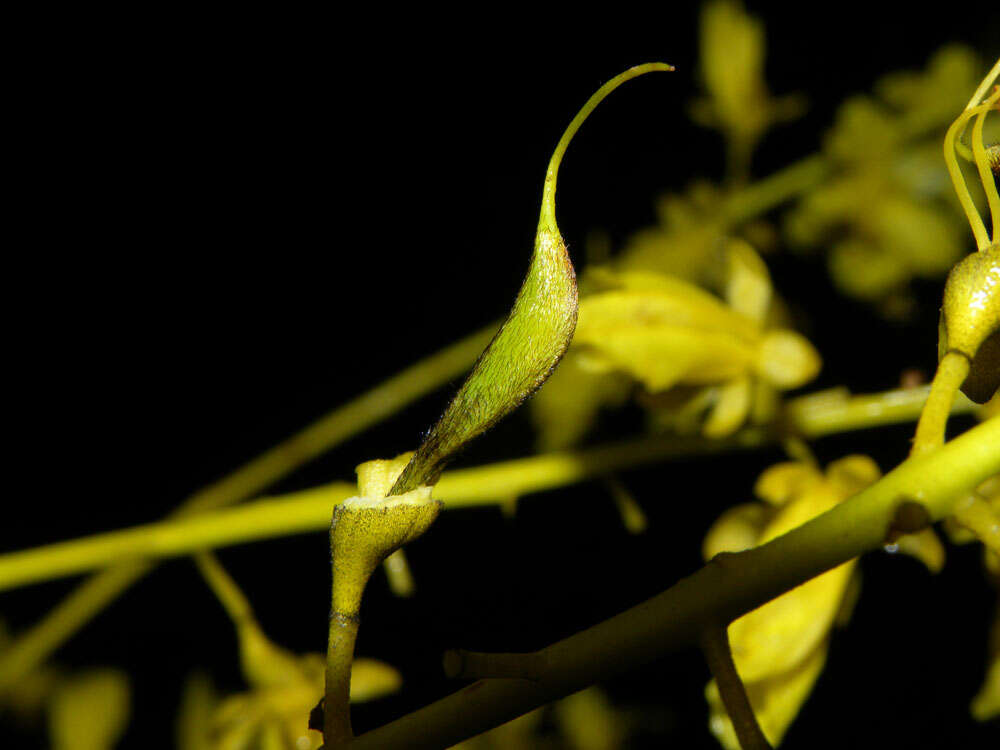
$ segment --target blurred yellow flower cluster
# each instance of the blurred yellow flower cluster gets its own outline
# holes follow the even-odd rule
[[[245,674],[251,690],[220,699],[207,677],[198,673],[189,678],[183,695],[177,729],[179,750],[315,750],[322,745],[321,732],[308,728],[309,714],[323,695],[325,660],[320,654],[293,655],[269,643],[272,656],[263,663],[270,663],[273,671],[263,673],[254,679]],[[352,667],[351,702],[362,702],[378,698],[399,689],[402,679],[397,671],[384,663],[370,659],[356,659]]]
[[[724,193],[709,182],[702,180],[691,184],[686,194],[669,194],[659,198],[656,204],[658,225],[635,232],[627,241],[615,265],[620,270],[651,271],[680,277],[693,282],[707,281],[719,244],[724,240],[729,227],[723,208]]]
[[[961,525],[953,518],[946,520],[945,527],[952,541],[958,545],[977,541],[983,542],[983,564],[998,593],[998,597],[988,650],[989,661],[983,684],[970,705],[971,714],[979,721],[987,721],[1000,716],[1000,474],[989,479],[977,487],[975,491],[958,503],[964,511],[963,518],[972,528]]]
[[[905,312],[907,283],[914,277],[934,278],[944,275],[961,255],[966,241],[966,228],[955,208],[951,185],[940,151],[941,135],[979,79],[979,64],[973,51],[955,45],[938,51],[923,73],[895,73],[878,81],[875,96],[854,96],[840,107],[835,125],[826,136],[824,151],[833,172],[822,185],[806,193],[785,218],[786,235],[794,247],[827,246],[829,269],[836,286],[849,295],[882,303],[885,312]]]
[[[621,401],[630,381],[643,387],[645,404],[674,420],[675,429],[695,424],[707,437],[723,437],[736,431],[754,410],[774,403],[774,391],[801,386],[817,375],[821,362],[815,348],[801,335],[776,324],[771,283],[765,264],[746,242],[731,239],[725,246],[725,301],[678,277],[649,271],[596,269],[586,277],[574,342],[565,361],[535,399],[534,412],[545,447],[561,447],[582,435],[602,404]]]
[[[275,644],[267,637],[256,620],[245,597],[213,555],[203,554],[196,557],[200,570],[234,622],[238,638],[241,669],[250,690],[220,699],[205,676],[197,675],[188,680],[177,727],[179,750],[315,750],[323,744],[321,732],[310,728],[310,714],[324,695],[326,658],[318,653],[294,654]],[[350,688],[352,701],[370,700],[398,690],[402,683],[399,673],[388,665],[370,659],[356,659],[353,665]]]
[[[0,695],[0,709],[10,712],[25,722],[35,721],[44,711],[47,719],[50,744],[53,750],[110,750],[117,745],[128,724],[131,700],[128,676],[123,671],[110,668],[95,668],[69,674],[54,666],[45,666],[32,671],[23,678],[15,689]],[[5,648],[10,639],[4,625],[0,621],[0,652]]]
[[[795,118],[804,111],[804,100],[798,96],[773,98],[768,91],[764,75],[766,44],[763,22],[745,12],[742,3],[734,0],[714,0],[704,5],[701,12],[699,37],[700,47],[700,75],[707,96],[694,102],[690,109],[691,117],[700,124],[718,129],[725,135],[728,146],[730,169],[738,179],[746,176],[752,151],[761,137],[773,124]]]
[[[734,621],[728,628],[733,657],[762,730],[773,745],[777,746],[809,694],[824,665],[832,626],[849,615],[855,560],[827,572]],[[877,480],[881,473],[873,461],[865,456],[853,455],[829,464],[825,472],[806,462],[779,463],[765,471],[756,482],[755,493],[763,502],[739,505],[725,512],[708,531],[702,548],[706,560],[721,552],[735,552],[763,544],[818,516]],[[705,688],[710,708],[710,729],[727,750],[736,750],[740,747],[714,681]]]

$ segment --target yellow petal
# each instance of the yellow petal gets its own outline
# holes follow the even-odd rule
[[[251,687],[263,687],[288,684],[300,679],[301,675],[297,657],[291,652],[272,642],[255,621],[244,621],[237,624],[240,652],[240,660],[244,678]]]
[[[835,568],[784,594],[733,622],[729,629],[732,651],[738,671],[745,680],[755,681],[791,669],[805,658],[826,637],[835,617],[855,563],[851,561]],[[762,544],[802,524],[833,506],[843,498],[827,484],[819,484],[782,507],[758,540]]]
[[[50,704],[49,726],[53,750],[110,750],[117,742],[127,725],[130,709],[129,689],[127,676],[119,670],[104,669],[89,672],[67,679],[55,693]]]
[[[852,561],[825,573],[735,621],[729,629],[734,659],[740,674],[745,680],[756,681],[794,668],[825,638],[832,625],[854,566]]]
[[[377,699],[396,692],[402,687],[402,676],[395,668],[381,661],[370,659],[361,658],[354,660],[352,667],[350,691],[350,698],[352,703],[363,702]]]
[[[813,466],[800,460],[775,464],[764,471],[758,478],[754,487],[754,494],[758,497],[772,505],[778,506],[783,505],[794,497],[804,492],[811,486],[822,480],[822,474]]]
[[[592,426],[603,406],[612,407],[623,404],[631,388],[629,379],[619,373],[610,372],[600,373],[582,366],[578,347],[572,347],[560,365],[529,403],[532,420],[538,433],[539,449],[545,451],[560,450],[577,444]]]
[[[600,689],[596,687],[591,687],[560,700],[554,707],[555,720],[567,741],[567,747],[577,750],[616,750],[623,747],[627,730],[626,721]]]
[[[970,710],[974,718],[979,721],[987,721],[1000,715],[1000,655],[996,655],[990,664],[983,684],[971,703]]]
[[[914,534],[905,535],[899,538],[892,544],[887,547],[890,551],[902,553],[915,558],[924,564],[930,572],[936,574],[943,569],[945,558],[945,550],[934,530],[928,528]]]
[[[750,410],[752,390],[751,381],[747,376],[730,381],[718,389],[718,398],[703,427],[703,434],[708,437],[719,438],[732,434],[743,424]]]
[[[286,740],[286,735],[283,728],[279,723],[273,722],[268,722],[263,724],[260,732],[256,740],[256,747],[260,750],[290,750]]]
[[[827,478],[835,487],[844,499],[853,495],[868,487],[881,477],[881,471],[877,463],[868,456],[854,454],[832,462],[828,465],[825,473]]]
[[[414,596],[416,588],[415,580],[403,549],[397,549],[383,561],[383,567],[390,590],[395,596],[403,598]]]
[[[652,391],[664,390],[678,383],[691,384],[704,384],[730,380],[746,373],[750,366],[754,352],[733,335],[703,331],[671,325],[613,326],[589,326],[577,339],[579,345],[587,347],[588,355],[598,355],[616,369],[628,373]]]
[[[176,733],[180,750],[212,750],[211,733],[213,712],[217,699],[210,681],[204,674],[194,674],[186,680],[182,693],[181,704],[176,723]]]
[[[1000,601],[998,603],[990,633],[990,661],[983,684],[971,703],[970,710],[973,716],[980,721],[987,721],[1000,715]]]
[[[772,293],[772,285],[766,265],[753,248],[743,240],[730,240],[727,250],[729,269],[726,290],[726,299],[732,309],[759,323],[764,321],[771,303]]]
[[[774,386],[785,389],[798,387],[813,379],[820,372],[821,360],[819,354],[809,341],[799,334],[785,330],[767,332],[760,345],[757,361],[757,371]]]
[[[668,324],[708,331],[727,331],[751,341],[758,339],[757,328],[752,321],[729,308],[718,299],[697,287],[678,279],[659,274],[633,272],[615,276],[623,288],[590,295],[581,301],[576,335],[592,326],[612,326]]]
[[[740,4],[729,0],[717,0],[703,6],[700,27],[700,68],[705,87],[711,97],[715,115],[726,126],[733,129],[758,129],[759,114],[746,109],[762,100],[765,92],[763,78],[764,46],[764,28],[761,22],[745,13]]]
[[[703,558],[707,561],[722,552],[737,552],[754,547],[772,515],[771,511],[765,504],[754,502],[735,506],[725,511],[712,525],[707,533],[702,546]]]

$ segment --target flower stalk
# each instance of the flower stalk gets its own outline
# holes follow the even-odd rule
[[[727,625],[707,627],[702,636],[700,645],[734,728],[742,750],[771,750],[771,746],[761,729],[752,708],[744,685],[736,669],[728,638]]]

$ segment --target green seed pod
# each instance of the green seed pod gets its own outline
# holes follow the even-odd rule
[[[555,194],[558,169],[566,149],[581,124],[605,97],[624,82],[648,72],[673,70],[672,66],[661,63],[648,63],[630,69],[609,81],[592,96],[566,129],[551,158],[546,175],[534,250],[529,270],[507,320],[483,353],[438,422],[434,425],[389,493],[395,495],[435,483],[447,461],[468,442],[489,428],[513,410],[543,384],[566,351],[575,330],[577,315],[577,289],[575,272],[555,219]]]

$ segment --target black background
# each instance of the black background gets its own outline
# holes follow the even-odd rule
[[[511,17],[493,8],[462,15],[262,16],[84,19],[98,31],[25,53],[10,117],[17,131],[19,233],[7,280],[11,424],[15,442],[0,548],[11,550],[156,519],[187,495],[389,374],[503,314],[514,297],[530,254],[544,165],[565,124],[599,83],[638,62],[664,58],[678,71],[631,82],[597,110],[572,145],[560,176],[559,222],[574,254],[589,229],[604,228],[617,240],[653,221],[653,196],[702,176],[719,177],[722,166],[719,137],[689,125],[683,107],[695,93],[696,5],[652,17],[622,5],[588,34],[569,29],[567,18]],[[356,730],[368,729],[455,689],[439,672],[440,653],[449,646],[508,651],[535,649],[641,601],[697,568],[701,534],[724,507],[748,499],[753,479],[781,454],[762,450],[751,455],[685,461],[623,474],[652,521],[644,537],[628,537],[601,485],[589,484],[527,498],[512,522],[493,509],[450,511],[409,551],[420,594],[411,602],[393,599],[380,575],[369,586],[358,650],[402,668],[408,685],[399,696],[356,710]],[[826,670],[784,746],[977,747],[998,733],[967,718],[967,704],[982,679],[992,600],[975,548],[950,549],[947,571],[932,578],[916,562],[874,554],[864,560],[865,587],[851,626],[836,636]],[[919,14],[853,2],[826,8],[754,4],[768,24],[770,89],[809,95],[809,115],[767,137],[753,166],[759,176],[814,151],[840,100],[892,69],[920,67],[944,41],[964,40],[995,59],[1000,30],[986,3]],[[123,747],[169,747],[180,686],[191,669],[205,666],[223,691],[241,688],[230,624],[187,560],[164,564],[62,649],[57,660],[70,667],[115,664],[131,671],[134,717]],[[826,362],[816,388],[848,383],[857,392],[892,387],[906,368],[933,368],[939,283],[918,286],[921,314],[908,326],[885,323],[833,293],[819,263],[779,258],[770,262],[777,286],[800,311]],[[225,549],[219,556],[250,596],[269,635],[294,651],[324,651],[329,576],[327,538],[320,533]],[[646,709],[634,745],[712,747],[702,693],[708,671],[693,650],[651,664],[606,686],[617,702]],[[350,477],[357,462],[412,449],[448,398],[445,389],[314,462],[271,490],[277,493]],[[870,453],[886,470],[906,456],[910,426],[823,439],[814,446],[823,462],[853,452]],[[29,626],[76,583],[60,581],[0,594],[0,614],[15,631]],[[472,447],[459,463],[468,465],[526,454],[532,437],[526,417],[518,413]],[[38,735],[4,726],[2,747],[40,747]],[[628,410],[596,437],[609,439],[639,424]]]

